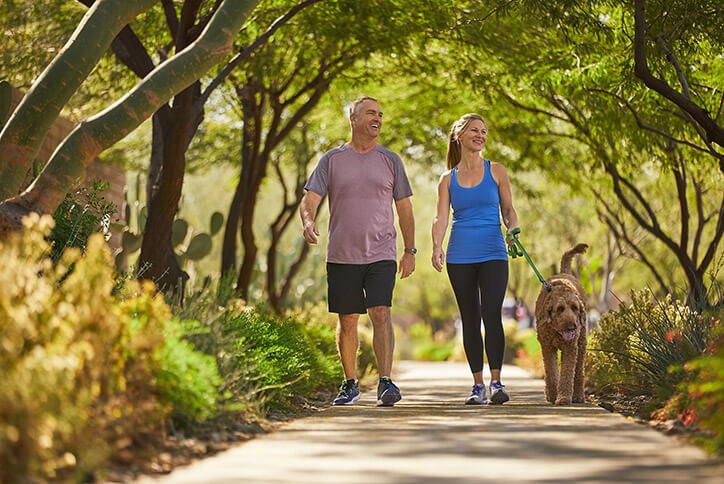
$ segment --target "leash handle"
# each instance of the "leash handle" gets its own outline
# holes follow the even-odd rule
[[[535,273],[537,277],[547,291],[551,291],[552,287],[541,275],[525,249],[518,238],[521,230],[518,226],[506,235],[506,241],[513,242],[508,244],[508,253],[511,258],[516,258],[520,256],[524,257]]]
[[[510,257],[514,259],[520,256],[524,255],[522,248],[518,239],[518,235],[521,231],[519,227],[517,227],[510,232],[506,236],[506,240],[508,243],[508,253]]]

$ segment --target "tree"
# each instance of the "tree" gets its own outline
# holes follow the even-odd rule
[[[721,25],[708,32],[712,13],[723,13],[721,3],[702,2],[693,7],[689,2],[658,3],[653,23],[661,29],[658,34],[646,29],[646,38],[657,40],[658,54],[647,58],[656,65],[658,79],[669,78],[678,79],[685,94],[681,97],[666,83],[658,82],[641,67],[641,38],[631,41],[626,32],[642,28],[641,4],[635,13],[627,4],[613,5],[592,1],[580,6],[566,2],[552,6],[529,3],[533,11],[522,14],[517,29],[506,23],[519,40],[504,56],[499,56],[506,73],[494,80],[492,74],[503,67],[498,63],[474,77],[474,82],[490,81],[501,97],[517,110],[519,117],[510,127],[522,140],[521,149],[547,153],[539,163],[568,186],[591,188],[604,223],[627,244],[629,251],[649,269],[664,291],[673,292],[675,288],[661,275],[675,272],[665,266],[665,258],[653,260],[636,237],[632,237],[631,227],[644,232],[672,255],[685,279],[692,306],[707,305],[705,274],[714,264],[724,230],[724,196],[716,187],[721,186],[722,172],[711,162],[722,165],[716,122],[701,112],[718,112],[721,106],[720,73],[711,61],[724,45]],[[505,42],[511,39],[494,39],[473,29],[462,33],[467,42],[488,53],[506,51]],[[637,82],[633,73],[647,78],[646,84]],[[700,38],[706,39],[706,48],[698,44]],[[677,109],[671,109],[670,98],[674,100]],[[676,56],[668,46],[678,48]],[[675,205],[670,204],[673,190]]]
[[[161,287],[172,288],[182,295],[185,275],[181,271],[172,248],[171,231],[181,195],[185,170],[185,153],[203,118],[204,105],[213,91],[224,81],[234,67],[242,63],[261,46],[282,26],[301,10],[320,0],[305,0],[291,9],[275,21],[269,21],[270,26],[238,49],[238,53],[230,60],[203,90],[199,80],[174,98],[173,106],[161,111],[154,124],[154,148],[149,173],[147,200],[149,209],[138,266],[148,268],[144,276],[154,279]],[[190,24],[198,12],[198,2],[186,1],[181,16],[182,23],[171,33],[178,44],[176,50],[184,48],[204,26],[207,20],[202,18],[197,26]],[[172,16],[172,5],[168,5],[168,16]]]
[[[279,36],[258,55],[245,65],[244,73],[232,81],[240,106],[241,117],[243,121],[240,177],[227,218],[222,257],[222,275],[235,268],[237,231],[241,236],[243,247],[242,263],[238,273],[236,290],[240,297],[248,299],[248,290],[257,258],[257,245],[253,231],[253,226],[257,197],[262,182],[266,177],[272,154],[316,105],[327,90],[330,83],[352,60],[340,51],[323,52],[314,47],[298,42],[299,35],[304,35],[304,30],[292,29]],[[277,241],[288,224],[290,218],[303,194],[297,177],[294,201],[288,201],[272,227],[272,238]],[[302,169],[296,169],[304,178],[307,159],[303,159]],[[273,307],[280,309],[278,302],[273,302]],[[318,35],[317,47],[321,43]]]
[[[696,127],[697,133],[712,155],[719,160],[719,169],[724,174],[724,127],[717,122],[722,106],[720,101],[714,119],[710,114],[712,107],[717,108],[706,102],[717,97],[716,85],[709,86],[691,83],[696,77],[691,66],[682,65],[671,44],[686,44],[695,38],[697,43],[703,40],[711,42],[715,45],[722,46],[722,31],[721,22],[715,23],[724,11],[721,2],[702,1],[693,6],[688,2],[677,2],[667,5],[663,9],[654,11],[653,15],[647,15],[645,0],[636,0],[634,14],[634,73],[649,88],[679,108],[680,112],[685,120]],[[650,69],[647,47],[651,42],[655,45],[659,59],[657,64],[661,65],[664,57],[669,69],[673,70],[675,78],[681,86],[679,91],[666,81],[665,74],[657,76]],[[692,48],[691,44],[683,48]]]
[[[246,0],[223,0],[197,40],[156,68],[132,90],[105,110],[80,124],[59,147],[33,183],[19,195],[12,196],[30,165],[46,130],[123,26],[155,2],[151,0],[99,0],[89,10],[71,38],[55,59],[37,79],[0,134],[0,170],[4,200],[0,205],[0,235],[19,229],[21,217],[32,211],[48,213],[59,204],[76,179],[95,156],[125,136],[148,118],[170,98],[200,77],[229,54],[236,34],[257,2]]]
[[[420,1],[413,7],[410,2],[386,1],[362,2],[344,0],[325,3],[307,11],[244,64],[244,73],[235,76],[234,87],[240,106],[239,112],[243,122],[240,178],[227,218],[221,269],[224,274],[236,269],[238,231],[244,249],[237,279],[237,293],[244,299],[249,299],[249,289],[257,262],[258,248],[253,226],[258,195],[276,151],[324,96],[334,80],[346,76],[362,75],[377,79],[385,78],[386,73],[382,71],[371,73],[375,55],[393,55],[406,57],[412,45],[423,43],[428,32],[450,22],[449,6]],[[285,192],[290,196],[270,228],[272,252],[267,253],[267,290],[272,306],[281,310],[283,300],[278,297],[287,294],[291,279],[306,255],[307,248],[300,248],[300,258],[291,264],[280,290],[275,289],[278,270],[276,263],[277,242],[288,227],[302,195],[306,163],[312,160],[304,160],[305,166],[294,165],[296,187]],[[336,114],[339,122],[344,124],[344,120]],[[338,18],[345,18],[345,22],[337,22]]]

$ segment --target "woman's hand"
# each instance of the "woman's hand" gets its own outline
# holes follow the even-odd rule
[[[432,264],[435,269],[439,272],[441,272],[445,261],[445,254],[442,248],[438,247],[433,249],[432,260]]]

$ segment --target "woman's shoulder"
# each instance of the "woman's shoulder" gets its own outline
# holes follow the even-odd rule
[[[486,159],[488,162],[492,171],[495,172],[504,172],[506,171],[505,167],[502,163],[489,160]]]
[[[446,169],[440,176],[438,183],[439,186],[446,185],[444,186],[449,186],[452,175],[453,169]]]
[[[495,162],[488,160],[490,165],[490,169],[494,179],[498,184],[503,177],[507,178],[507,172],[504,165],[498,162]]]
[[[440,182],[447,180],[449,181],[450,177],[451,178],[453,171],[453,169],[446,169],[441,175],[439,181],[440,179]]]

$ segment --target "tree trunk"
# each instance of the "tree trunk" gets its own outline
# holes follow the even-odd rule
[[[182,191],[186,165],[185,152],[201,120],[194,115],[195,102],[200,96],[200,82],[196,81],[182,92],[176,95],[170,109],[165,105],[161,115],[154,117],[154,146],[149,172],[147,191],[148,216],[144,230],[139,265],[145,270],[140,276],[154,281],[161,290],[171,291],[176,295],[179,302],[183,301],[185,283],[189,276],[183,271],[173,250],[172,233],[173,222],[176,216]],[[198,33],[192,32],[200,4],[199,0],[184,1],[180,21],[177,21],[171,4],[166,8],[169,26],[175,41],[175,52],[181,51],[197,39]],[[157,166],[160,157],[161,167]],[[202,21],[200,27],[205,26]]]
[[[221,270],[222,278],[228,274],[236,272],[236,244],[237,236],[243,203],[246,192],[241,181],[237,185],[233,198],[228,211],[225,227],[222,247]]]
[[[143,272],[140,276],[154,281],[160,289],[182,290],[183,282],[188,278],[179,266],[171,246],[172,227],[178,208],[178,204],[181,196],[186,165],[185,154],[188,144],[187,135],[189,131],[188,121],[194,99],[194,92],[199,87],[195,84],[175,97],[170,126],[163,130],[163,162],[159,184],[148,204],[148,212],[139,261],[139,267],[143,268]]]
[[[241,298],[248,302],[249,298],[249,289],[252,278],[258,250],[255,241],[253,230],[253,223],[255,207],[255,203],[244,203],[242,208],[241,227],[241,237],[244,250],[242,261],[237,280],[237,292]],[[253,191],[257,194],[259,183]]]

